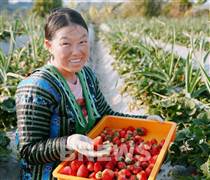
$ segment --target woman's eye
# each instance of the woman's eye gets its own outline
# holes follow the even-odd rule
[[[84,44],[88,42],[85,40],[84,41],[80,41],[80,44]]]
[[[62,43],[62,45],[66,46],[67,45],[71,45],[68,43]]]

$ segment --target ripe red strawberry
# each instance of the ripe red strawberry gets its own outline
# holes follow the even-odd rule
[[[136,180],[136,176],[135,175],[131,175],[129,179],[130,180]]]
[[[71,169],[75,172],[77,172],[78,168],[83,164],[82,161],[74,160],[70,163],[70,165]]]
[[[153,138],[153,139],[150,140],[150,142],[152,145],[157,144],[158,144],[157,140]]]
[[[150,164],[145,170],[145,172],[147,176],[148,178],[154,166],[154,164]]]
[[[139,161],[149,161],[151,159],[151,155],[149,151],[143,150],[141,152],[141,158],[140,156]]]
[[[110,161],[106,163],[105,166],[106,169],[110,169],[113,170],[114,168],[114,163],[111,161]]]
[[[146,169],[148,167],[149,163],[146,161],[142,162],[141,161],[141,165],[142,169]]]
[[[102,180],[110,180],[114,179],[114,172],[113,171],[109,169],[105,169],[104,171],[103,169],[102,176]]]
[[[89,171],[83,163],[79,168],[77,172],[77,176],[82,177],[88,177]]]
[[[134,169],[134,165],[132,164],[133,165],[129,165],[128,164],[127,169],[132,172]]]
[[[102,167],[100,163],[99,162],[95,162],[94,165],[94,172],[97,172],[102,170]]]
[[[80,98],[76,100],[77,102],[80,106],[84,106],[85,104],[85,102],[83,98]]]
[[[120,138],[125,138],[126,132],[125,130],[120,130],[119,132]]]
[[[72,173],[72,168],[71,170],[70,166],[66,166],[60,170],[61,175],[62,174],[69,175]]]
[[[145,128],[141,127],[142,128],[136,128],[137,134],[143,136],[147,134],[147,130]]]
[[[118,175],[117,178],[117,180],[127,180],[126,176],[124,175]]]
[[[136,146],[135,144],[134,150],[134,154],[138,154],[137,155],[141,153],[141,149],[140,146]]]
[[[126,177],[130,177],[131,176],[131,172],[127,169],[121,169],[118,173],[118,175],[125,175]]]
[[[119,162],[118,161],[117,166],[119,169],[123,169],[127,167],[126,166],[125,162]]]
[[[97,137],[93,139],[93,142],[94,150],[98,150],[101,145],[103,144],[103,140],[101,136],[97,136]]]
[[[133,134],[133,131],[137,128],[130,126],[126,129],[132,132]]]
[[[89,176],[89,178],[90,178],[94,179],[96,174],[96,172],[92,172]]]
[[[160,150],[158,145],[154,144],[151,149],[150,152],[152,156],[157,155],[159,154]]]
[[[151,161],[149,162],[154,164],[156,161],[158,157],[158,155],[156,155],[152,156],[153,157],[149,160]]]
[[[134,141],[139,144],[144,141],[142,137],[139,135],[135,135],[134,137]]]
[[[114,137],[112,141],[114,143],[112,144],[117,144],[119,146],[121,143],[120,139],[118,138],[120,137]]]
[[[143,169],[139,166],[134,166],[133,171],[132,169],[132,173],[136,175],[137,174]]]
[[[93,170],[94,172],[94,162],[90,161],[89,161],[87,165],[87,169],[92,172]]]
[[[142,171],[138,173],[136,177],[137,177],[138,180],[147,180],[147,177],[145,171],[142,170]]]

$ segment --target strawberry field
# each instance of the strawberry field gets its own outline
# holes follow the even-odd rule
[[[177,136],[175,142],[171,145],[167,159],[173,165],[182,165],[186,167],[193,167],[197,170],[194,178],[202,177],[203,173],[207,175],[209,164],[209,152],[210,102],[209,98],[210,92],[210,80],[207,69],[205,71],[205,64],[209,59],[209,42],[204,40],[204,37],[208,37],[210,28],[205,28],[205,31],[201,31],[202,27],[207,27],[207,21],[204,19],[200,20],[201,23],[197,23],[198,19],[191,19],[191,25],[185,28],[185,23],[189,20],[185,19],[180,22],[176,21],[156,18],[149,20],[133,18],[133,19],[113,21],[103,25],[99,36],[106,42],[111,54],[116,60],[113,65],[114,69],[124,78],[125,84],[121,89],[121,93],[126,93],[132,96],[134,100],[131,104],[131,107],[140,108],[146,105],[148,113],[160,115],[165,121],[175,121],[178,125]],[[172,43],[172,47],[181,44],[189,48],[188,57],[184,58],[174,53],[172,48],[170,52],[165,52],[164,49],[148,45],[143,40],[147,37],[154,39],[160,39],[167,43]],[[198,49],[204,53],[200,59],[193,59],[191,54]],[[194,34],[194,36],[184,36],[187,34]],[[184,174],[178,174],[181,176]]]

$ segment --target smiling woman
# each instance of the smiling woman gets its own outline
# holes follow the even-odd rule
[[[89,56],[89,47],[87,30],[84,28],[78,25],[70,25],[72,26],[67,26],[60,29],[56,32],[54,38],[51,40],[45,40],[45,44],[49,51],[52,55],[53,57],[51,61],[52,64],[60,71],[63,76],[67,78],[67,80],[71,82],[73,81],[74,82],[76,77],[75,72],[77,72],[81,70],[85,63],[86,63]]]
[[[51,58],[46,65],[36,70],[27,78],[20,82],[16,94],[16,107],[18,123],[18,134],[17,138],[19,145],[19,150],[21,158],[21,179],[33,179],[42,180],[52,179],[52,171],[68,154],[75,150],[84,155],[100,156],[107,151],[95,153],[92,140],[85,136],[104,115],[131,116],[113,111],[107,103],[99,88],[97,79],[91,69],[85,66],[89,56],[88,28],[83,18],[77,11],[67,8],[61,8],[53,11],[48,18],[45,27],[45,45],[51,54]],[[146,118],[146,116],[132,116],[133,117]]]

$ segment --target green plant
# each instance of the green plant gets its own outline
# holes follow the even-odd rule
[[[26,19],[19,19],[18,22],[20,23],[29,39],[29,40],[24,47],[18,49],[14,49],[15,41],[15,32],[12,25],[10,27],[10,50],[8,55],[4,54],[0,49],[0,129],[8,129],[12,128],[16,126],[15,103],[14,97],[17,86],[20,80],[21,80],[35,69],[43,65],[45,61],[49,56],[46,49],[43,46],[44,35],[42,30],[43,26],[43,20],[40,18],[34,16],[30,16]]]
[[[0,161],[6,160],[9,155],[11,151],[11,150],[8,149],[8,146],[10,142],[10,140],[6,135],[4,131],[0,131]]]
[[[14,36],[13,31],[14,30],[10,29],[10,46],[9,55],[5,55],[1,49],[0,50],[0,88],[1,92],[0,95],[3,96],[5,95],[10,96],[12,95],[11,92],[12,89],[14,92],[14,88],[16,88],[16,87],[8,83],[9,82],[9,78],[21,78],[23,77],[13,72],[9,72],[10,70],[10,65],[12,57],[14,50]]]
[[[169,157],[173,165],[174,164],[179,164],[187,166],[192,165],[190,166],[195,166],[200,174],[201,172],[200,168],[202,164],[204,164],[208,160],[210,152],[210,144],[209,146],[208,142],[210,139],[209,129],[210,127],[210,117],[206,118],[200,119],[193,119],[191,124],[187,127],[177,132],[176,139],[170,147],[170,150]]]
[[[16,126],[16,112],[15,99],[13,97],[5,96],[0,98],[0,128],[1,130],[5,130],[13,128]]]
[[[60,7],[62,7],[62,0],[36,0],[33,8],[33,12],[38,15],[43,17],[50,12],[50,10]]]

